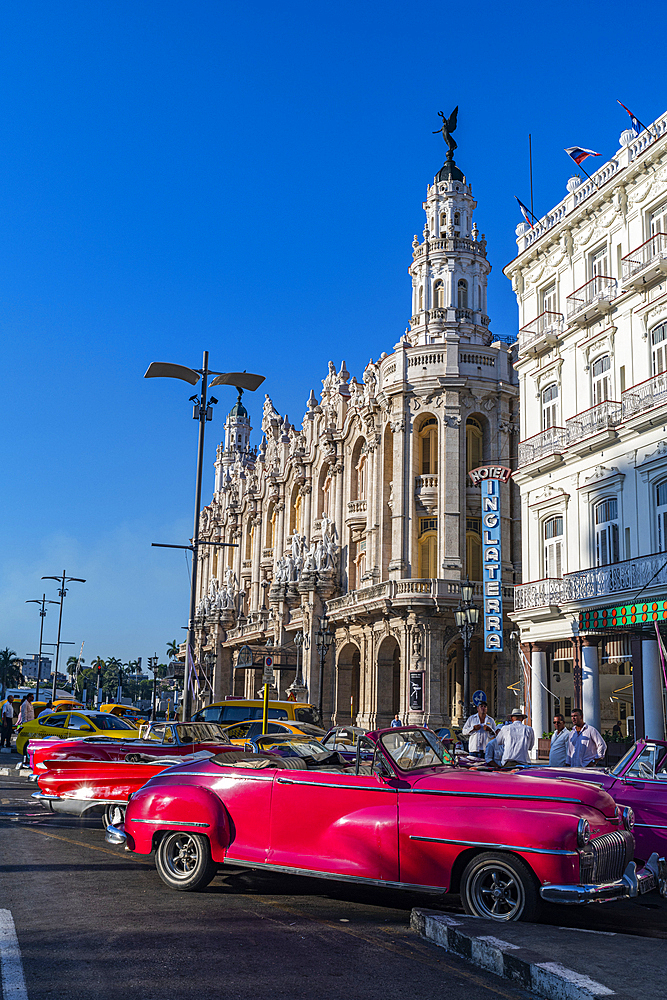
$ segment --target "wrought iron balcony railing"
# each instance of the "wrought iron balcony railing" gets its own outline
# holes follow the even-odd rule
[[[558,606],[572,602],[583,602],[588,600],[613,598],[615,603],[620,603],[626,593],[628,602],[633,602],[639,591],[645,591],[641,598],[645,602],[649,599],[646,592],[651,588],[664,587],[667,583],[667,553],[661,552],[603,566],[580,570],[564,575],[562,579],[539,580],[515,586],[515,610],[526,610],[554,605]]]
[[[561,453],[567,445],[567,430],[563,427],[553,426],[519,443],[518,450],[518,466],[527,465],[547,455],[553,455]]]
[[[623,408],[621,403],[611,400],[606,400],[566,420],[567,438],[568,445],[603,431],[614,427],[622,420]]]
[[[622,281],[626,282],[641,275],[648,267],[658,265],[661,270],[667,271],[667,234],[657,233],[627,255],[621,259],[622,269]]]
[[[517,611],[563,604],[564,602],[564,581],[559,578],[549,578],[515,586],[514,606]]]
[[[608,308],[610,303],[617,295],[617,280],[611,277],[600,275],[596,275],[566,298],[566,312],[568,320],[590,309],[593,312],[604,311]]]
[[[663,372],[648,379],[624,391],[621,396],[623,415],[623,419],[628,419],[642,412],[667,403],[667,372]]]
[[[544,311],[532,321],[519,329],[519,353],[523,353],[535,348],[543,339],[548,343],[555,343],[563,331],[563,314],[558,312]]]

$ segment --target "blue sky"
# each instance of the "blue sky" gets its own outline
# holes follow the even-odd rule
[[[183,634],[188,604],[188,571],[181,552],[151,549],[151,541],[185,542],[191,533],[196,439],[187,384],[141,377],[152,359],[198,366],[205,348],[216,370],[249,369],[267,374],[266,386],[247,402],[256,427],[265,389],[280,411],[299,423],[311,388],[319,389],[330,358],[359,376],[369,358],[391,350],[410,319],[410,240],[423,229],[422,199],[445,154],[437,113],[460,105],[457,161],[471,181],[492,264],[489,309],[495,334],[516,331],[516,303],[501,268],[515,254],[514,227],[521,221],[513,195],[529,200],[527,136],[533,134],[535,206],[538,216],[560,200],[572,171],[562,147],[581,144],[612,156],[628,120],[616,97],[648,123],[666,109],[660,62],[627,31],[627,4],[565,3],[543,10],[529,3],[439,7],[424,3],[265,3],[59,1],[5,3],[0,10],[0,318],[3,370],[1,455],[3,472],[0,554],[0,642],[24,654],[36,651],[39,621],[36,606],[23,603],[42,594],[41,576],[63,572],[88,579],[72,586],[65,605],[63,639],[85,644],[84,657],[163,655],[166,642]],[[208,437],[204,498],[211,497],[213,454],[234,392],[224,389]],[[660,36],[665,6],[649,2],[642,6],[642,21]],[[56,615],[49,615],[44,639],[55,641]]]

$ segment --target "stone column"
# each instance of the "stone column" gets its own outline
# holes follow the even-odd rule
[[[216,643],[217,647],[217,652],[213,678],[213,701],[218,702],[225,699],[226,695],[233,692],[233,674],[232,649]]]
[[[260,513],[253,516],[253,547],[251,555],[252,561],[249,601],[248,611],[258,611],[262,602],[262,596],[260,588],[261,572],[260,568],[263,538],[262,535],[262,518]]]
[[[400,579],[407,576],[407,561],[405,548],[406,526],[406,515],[409,508],[408,494],[409,484],[406,489],[406,482],[408,455],[406,431],[406,415],[404,413],[391,421],[393,436],[393,469],[392,492],[392,526],[391,559],[388,567],[389,579]],[[399,406],[404,407],[403,397],[398,397]]]
[[[585,636],[582,643],[582,708],[585,722],[600,731],[600,690],[599,681],[598,648],[599,638]]]
[[[664,728],[661,667],[657,640],[642,640],[642,685],[644,708],[644,717],[645,735],[647,739],[653,739],[664,740]]]
[[[532,759],[537,760],[538,752],[538,741],[544,731],[550,728],[548,724],[548,706],[546,686],[547,676],[547,646],[540,644],[534,644],[532,648],[531,661],[531,723],[535,733],[535,744],[531,753]]]

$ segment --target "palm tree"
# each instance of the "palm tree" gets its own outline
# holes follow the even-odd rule
[[[177,641],[173,640],[167,644],[167,652],[169,659],[175,659],[178,657],[180,649]]]
[[[17,686],[23,680],[21,669],[23,664],[21,659],[18,658],[16,652],[7,647],[3,650],[0,650],[0,697],[4,698],[7,687]]]

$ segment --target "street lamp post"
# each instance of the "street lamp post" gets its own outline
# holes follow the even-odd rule
[[[162,377],[177,378],[195,386],[201,380],[200,395],[189,398],[194,403],[193,418],[199,420],[198,449],[195,497],[194,526],[192,544],[187,546],[152,543],[158,547],[189,549],[192,553],[192,562],[189,617],[187,635],[182,711],[182,721],[188,721],[190,713],[189,698],[190,661],[193,656],[194,632],[194,623],[196,608],[198,557],[198,548],[202,544],[224,547],[238,547],[230,543],[214,542],[200,542],[199,534],[205,427],[206,420],[212,420],[212,405],[218,402],[213,396],[207,396],[209,375],[214,375],[209,387],[220,385],[231,385],[254,392],[264,380],[264,376],[244,372],[222,373],[210,371],[208,367],[208,351],[203,351],[203,369],[195,369],[171,363],[152,362],[146,372],[144,378]]]
[[[318,705],[320,720],[320,725],[323,717],[323,690],[324,664],[327,653],[333,641],[334,637],[333,633],[329,630],[329,622],[325,611],[323,615],[319,617],[319,627],[316,633],[316,644],[320,655],[319,674],[318,701]]]
[[[461,600],[458,607],[454,612],[456,624],[463,640],[464,662],[464,689],[463,693],[464,713],[466,719],[470,713],[470,659],[471,639],[479,618],[479,608],[472,604],[473,586],[466,577],[466,582],[461,584]]]
[[[63,602],[68,590],[65,586],[66,583],[73,582],[80,582],[85,583],[86,581],[80,578],[68,578],[65,571],[63,571],[62,577],[50,576],[45,576],[41,579],[48,579],[57,581],[60,585],[58,593],[60,598],[60,605],[58,629],[56,648],[56,656],[52,689],[52,702],[56,701],[56,695],[59,655],[61,640],[61,630],[63,607]]]
[[[35,702],[39,701],[39,695],[42,655],[43,641],[43,632],[44,622],[47,612],[45,608],[45,603],[58,604],[59,602],[46,599],[45,594],[43,594],[43,598],[40,600],[35,599],[26,601],[26,603],[36,603],[41,605],[40,612],[40,633],[37,676]]]

